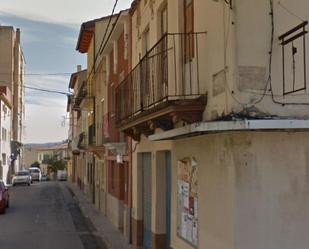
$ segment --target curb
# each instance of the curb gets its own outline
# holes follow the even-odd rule
[[[79,207],[85,218],[89,219],[97,231],[93,233],[102,238],[108,249],[134,249],[134,247],[126,242],[122,234],[108,221],[104,215],[100,213],[88,199],[86,195],[78,189],[74,189],[78,187],[70,182],[66,182],[66,186],[73,198],[77,203]],[[102,222],[102,224],[98,225],[97,222]],[[90,215],[93,211],[94,215]],[[80,191],[79,194],[76,190]],[[86,205],[82,204],[85,203]]]

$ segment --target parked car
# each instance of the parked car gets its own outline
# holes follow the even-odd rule
[[[38,168],[34,167],[30,167],[29,170],[30,173],[32,178],[32,181],[41,181],[42,175],[41,170]]]
[[[2,180],[0,180],[0,213],[4,213],[6,208],[10,207],[9,206],[9,193],[8,188],[7,188]]]
[[[29,171],[27,170],[23,170],[18,172],[13,176],[12,183],[12,185],[15,186],[19,184],[25,184],[29,186],[30,186],[30,185],[32,181],[32,179]]]
[[[42,174],[41,181],[49,181],[49,178],[47,174]]]
[[[66,181],[67,179],[67,171],[65,170],[58,170],[57,173],[57,180],[60,181]]]

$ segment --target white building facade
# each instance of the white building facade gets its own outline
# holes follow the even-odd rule
[[[4,87],[0,87],[0,129],[1,133],[0,142],[0,154],[1,156],[0,161],[1,159],[0,168],[0,179],[2,179],[6,184],[9,183],[9,170],[11,162],[11,135],[12,119],[11,104],[9,99],[7,95],[8,88]]]

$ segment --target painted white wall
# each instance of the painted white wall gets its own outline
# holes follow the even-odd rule
[[[8,173],[11,161],[10,157],[11,155],[11,130],[12,122],[11,111],[9,107],[1,100],[0,101],[0,109],[1,107],[0,114],[0,157],[3,173],[3,180],[6,184],[8,181]],[[5,141],[3,138],[3,127],[6,131],[6,136]],[[5,153],[5,163],[3,160],[3,156]],[[7,111],[5,115],[4,109],[5,107]]]

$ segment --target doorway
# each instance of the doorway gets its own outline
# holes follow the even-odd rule
[[[152,243],[151,244],[152,236],[151,226],[152,212],[152,166],[151,153],[144,153],[142,154],[143,176],[143,248],[146,249],[151,249]]]
[[[166,151],[165,154],[166,170],[165,174],[166,178],[165,181],[166,179],[166,244],[165,248],[168,249],[170,249],[171,239],[171,215],[172,195],[172,170],[171,157],[171,153],[170,151]]]

